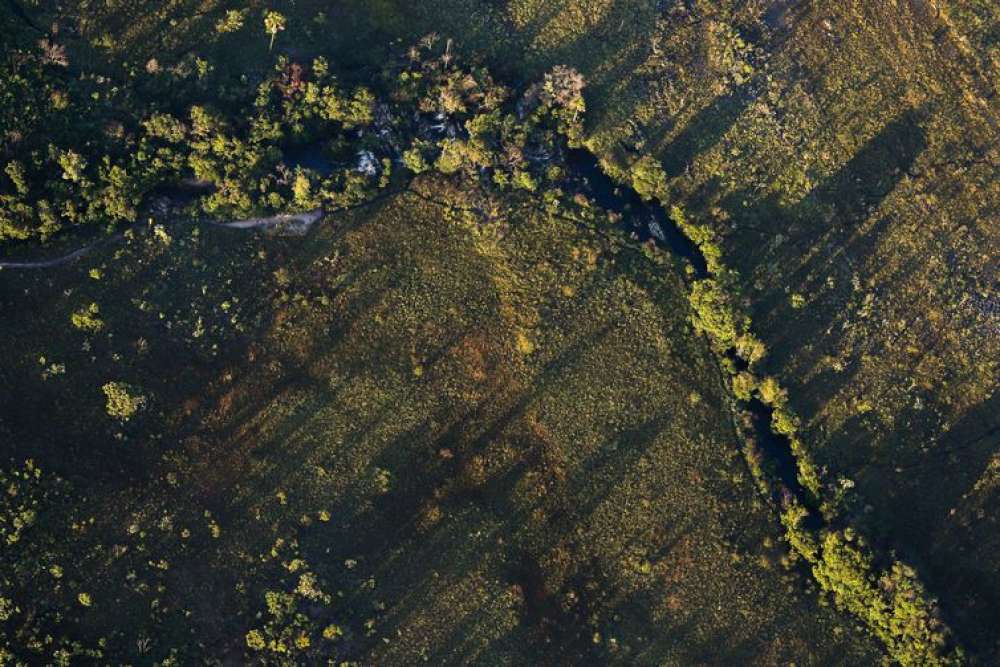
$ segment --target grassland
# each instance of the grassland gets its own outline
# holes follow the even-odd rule
[[[997,111],[997,12],[983,3],[905,3],[891,10],[866,3],[665,3],[595,2],[425,3],[402,23],[374,18],[386,31],[435,30],[457,35],[463,46],[516,76],[528,76],[558,61],[576,66],[588,76],[589,144],[614,174],[646,153],[660,158],[669,175],[670,198],[722,235],[725,259],[742,274],[755,328],[773,352],[765,367],[786,382],[796,410],[806,418],[805,437],[819,464],[859,492],[858,521],[918,565],[969,644],[988,663],[994,661],[1000,604],[995,513],[985,509],[996,500],[998,337]]]
[[[305,661],[327,654],[369,663],[454,662],[610,662],[636,664],[739,662],[819,664],[868,662],[877,654],[847,618],[819,605],[807,578],[788,566],[778,526],[755,492],[738,452],[715,362],[687,323],[684,287],[663,265],[544,214],[530,212],[502,227],[483,227],[468,216],[405,192],[365,210],[333,219],[302,240],[178,224],[164,234],[141,233],[70,268],[3,276],[3,311],[32,314],[4,320],[3,339],[18,362],[4,367],[4,436],[14,450],[87,495],[51,509],[25,548],[56,543],[21,604],[33,610],[73,609],[49,629],[89,644],[104,636],[108,656],[154,659],[170,655],[243,655],[246,632],[266,626],[259,618],[266,590],[299,590],[301,573],[312,573],[326,598],[299,594],[311,647],[289,649]],[[124,381],[148,403],[125,425],[104,414],[103,383]],[[101,331],[88,333],[61,324],[89,303],[98,303]],[[443,203],[456,193],[426,178],[413,187]],[[330,622],[344,633],[333,642],[319,637]],[[73,603],[82,591],[91,596],[87,607]],[[58,580],[47,571],[52,564],[64,568]]]
[[[19,361],[5,370],[5,429],[18,454],[49,451],[42,468],[99,479],[90,513],[120,520],[122,506],[151,522],[183,494],[189,524],[221,516],[222,534],[196,550],[165,541],[162,557],[190,562],[170,584],[186,610],[170,623],[221,639],[212,651],[243,651],[217,610],[241,609],[244,633],[262,600],[250,581],[211,581],[231,558],[257,563],[278,536],[299,540],[306,562],[343,596],[348,655],[379,662],[406,662],[425,651],[429,659],[665,662],[872,662],[867,641],[801,591],[805,579],[782,570],[779,532],[739,466],[723,390],[706,347],[687,330],[682,286],[669,268],[608,255],[597,241],[544,219],[515,222],[502,239],[475,234],[409,194],[300,242],[270,238],[264,258],[254,237],[204,237],[220,254],[200,267],[173,265],[188,237],[176,231],[168,254],[152,240],[133,241],[134,254],[103,260],[105,280],[84,279],[82,267],[34,278],[2,276],[7,311],[33,315],[3,324]],[[432,1],[419,3],[298,2],[276,46],[301,59],[332,46],[355,78],[364,80],[392,49],[434,30],[454,39],[456,51],[516,82],[532,80],[553,64],[573,64],[588,77],[588,146],[617,174],[644,154],[656,156],[668,173],[669,199],[718,231],[727,262],[741,273],[754,330],[772,351],[764,366],[787,386],[811,453],[832,479],[858,493],[852,521],[916,566],[974,660],[996,662],[1000,591],[997,533],[997,223],[997,11],[986,3],[837,3]],[[235,71],[267,53],[256,5],[243,32],[220,35],[214,28],[228,4],[175,2],[150,13],[116,2],[86,25],[71,58],[75,66],[112,74],[121,62],[171,64],[193,54]],[[108,426],[100,386],[112,378],[135,383],[151,397],[143,422],[122,430]],[[80,333],[60,324],[93,301],[110,326],[84,355]],[[123,527],[106,526],[78,539],[110,549]],[[141,338],[150,346],[142,362],[119,344]],[[188,358],[196,373],[163,372]],[[136,299],[153,304],[142,318],[128,304]]]

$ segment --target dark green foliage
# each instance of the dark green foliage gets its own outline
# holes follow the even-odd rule
[[[698,329],[707,333],[715,346],[722,350],[726,350],[736,345],[738,338],[747,331],[749,323],[746,317],[739,314],[732,296],[713,277],[693,282],[690,298],[693,322]]]
[[[893,658],[904,666],[957,664],[963,657],[948,647],[946,629],[940,620],[934,603],[928,601],[928,596],[911,568],[897,561],[887,571],[881,572],[876,569],[872,557],[862,545],[843,532],[830,531],[822,539],[822,556],[812,568],[823,589],[829,591],[837,604],[865,620],[868,625],[887,645]]]

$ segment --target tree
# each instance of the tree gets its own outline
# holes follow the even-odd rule
[[[630,171],[632,186],[644,201],[648,201],[654,197],[665,198],[667,185],[666,175],[660,163],[653,157],[646,155],[633,164]]]
[[[244,18],[242,10],[228,10],[222,19],[216,23],[216,30],[220,33],[229,33],[237,31],[243,27]]]
[[[585,110],[585,105],[582,92],[587,84],[582,74],[573,68],[562,65],[557,65],[544,75],[540,96],[543,103],[565,108],[573,111],[575,115]]]
[[[113,381],[105,384],[102,389],[106,397],[106,410],[109,415],[124,422],[132,418],[146,403],[146,397],[139,394],[129,385],[122,382]]]
[[[91,304],[78,310],[71,315],[71,321],[74,327],[85,332],[94,333],[101,331],[104,327],[104,323],[99,316],[99,307],[97,303],[91,303]]]
[[[264,17],[264,24],[265,30],[271,37],[269,47],[269,51],[273,49],[273,43],[277,33],[284,30],[286,26],[286,20],[285,16],[278,12],[271,10],[266,10]]]
[[[63,171],[62,178],[75,183],[79,182],[83,177],[83,173],[87,166],[87,161],[85,157],[71,150],[61,151],[58,155],[58,161]]]
[[[692,319],[696,329],[707,333],[720,349],[727,350],[735,344],[740,334],[744,332],[747,326],[746,317],[738,313],[728,293],[712,278],[694,282],[689,298],[693,312]]]

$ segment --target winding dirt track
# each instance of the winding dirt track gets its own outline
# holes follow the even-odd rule
[[[48,260],[36,261],[0,261],[0,269],[39,269],[55,267],[71,262],[85,255],[97,245],[101,242],[98,242],[77,250],[64,256]]]
[[[209,223],[216,226],[234,229],[282,228],[293,234],[304,234],[325,215],[321,208],[304,213],[298,214],[280,214],[268,217],[247,219],[221,223],[215,222]],[[0,260],[0,269],[40,269],[51,268],[70,263],[84,256],[97,247],[101,245],[115,241],[123,237],[122,232],[98,241],[60,257],[46,260],[24,261],[6,261]]]

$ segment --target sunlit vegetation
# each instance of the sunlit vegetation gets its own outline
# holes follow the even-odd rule
[[[981,508],[996,499],[987,464],[996,449],[996,287],[991,264],[997,248],[995,110],[997,11],[989,3],[909,4],[899,11],[857,3],[684,3],[592,2],[585,13],[576,2],[468,3],[461,13],[444,0],[407,13],[407,22],[378,21],[397,33],[432,25],[463,35],[465,49],[490,53],[490,61],[524,76],[561,62],[575,66],[589,79],[587,143],[622,181],[643,154],[658,157],[668,175],[669,202],[682,203],[693,220],[710,227],[724,262],[734,270],[754,322],[753,331],[770,349],[765,371],[780,377],[801,420],[802,436],[818,468],[828,470],[829,498],[849,488],[851,519],[919,563],[922,576],[984,662],[996,662],[997,576],[995,517]]]
[[[0,269],[0,336],[11,362],[0,369],[0,441],[5,442],[0,661],[188,664],[204,659],[269,664],[559,663],[592,664],[992,664],[998,654],[996,475],[998,342],[995,109],[1000,18],[990,3],[890,9],[859,4],[534,0],[327,3],[311,0],[293,5],[161,5],[139,16],[125,3],[9,3],[0,10],[0,29],[12,35],[0,68],[0,242],[15,261],[84,247],[87,253],[38,274]],[[210,224],[320,211],[319,224],[253,231]],[[699,262],[685,261],[645,217],[661,207],[659,223],[693,244]],[[611,179],[605,195],[570,157],[582,147]]]
[[[129,421],[146,403],[146,398],[140,394],[133,388],[123,382],[111,381],[102,386],[102,390],[106,397],[106,410],[108,415],[122,421]]]

